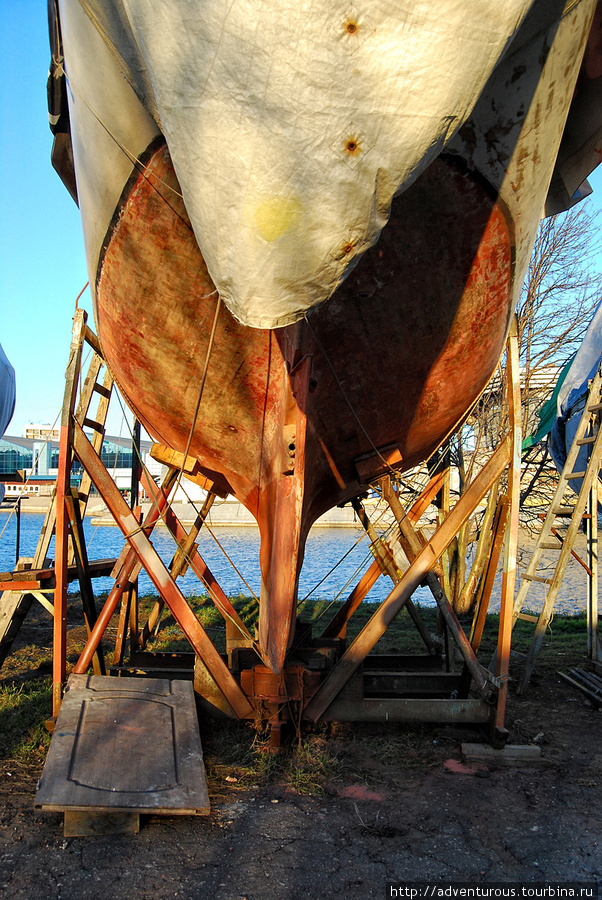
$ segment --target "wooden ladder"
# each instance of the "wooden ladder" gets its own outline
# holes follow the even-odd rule
[[[538,537],[528,566],[514,603],[513,626],[519,619],[535,623],[535,631],[525,661],[516,692],[523,693],[529,682],[544,635],[553,615],[555,601],[591,494],[597,497],[597,480],[602,462],[602,430],[600,423],[602,384],[602,374],[600,369],[592,381],[582,415],[555,492]],[[548,586],[542,610],[538,617],[522,611],[530,588],[533,583],[540,583]],[[542,552],[553,550],[559,553],[552,577],[543,576],[539,568]],[[574,506],[566,504],[565,495],[570,481],[581,480],[581,486]],[[575,471],[578,454],[584,445],[592,448],[584,471]],[[554,527],[558,518],[570,519],[566,535],[562,538]],[[597,516],[597,500],[592,507],[592,516]]]
[[[72,368],[72,382],[76,385],[80,372],[82,351],[86,343],[92,348],[93,354],[86,376],[81,387],[80,396],[75,418],[80,425],[93,430],[92,444],[99,454],[104,439],[106,418],[113,385],[113,379],[106,365],[98,339],[86,323],[86,315],[83,310],[76,310],[68,372]],[[30,592],[5,590],[0,595],[0,668],[10,652],[13,643],[36,595]],[[21,562],[20,567],[30,566],[32,570],[45,568],[50,542],[55,531],[56,519],[56,489],[55,485],[33,559]],[[80,509],[73,508],[71,557],[78,561],[77,547],[83,545],[76,535],[81,526],[88,502],[91,485],[90,477],[85,470],[75,502]],[[66,390],[64,402],[69,405],[69,413],[73,414],[75,391]],[[94,613],[86,609],[89,592],[82,584],[82,596],[87,620],[94,617]],[[90,408],[95,395],[99,397],[96,412],[92,418]],[[52,608],[47,599],[43,604],[48,609]]]

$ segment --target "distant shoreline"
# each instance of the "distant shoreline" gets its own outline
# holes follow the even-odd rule
[[[232,500],[215,502],[207,519],[208,527],[242,527],[257,528],[257,522],[250,512],[239,502]],[[334,507],[318,519],[313,527],[362,528],[351,506],[341,508]],[[91,524],[95,527],[115,527],[116,523],[101,499],[93,496],[89,501],[85,516],[92,519]],[[40,514],[45,515],[50,504],[51,498],[29,497],[22,500],[21,514]],[[177,502],[172,505],[182,525],[189,525],[195,522],[199,510],[191,503]],[[15,504],[12,500],[1,504],[0,511],[9,513],[14,510]],[[143,515],[150,509],[151,503],[147,501],[142,503]],[[165,526],[159,521],[158,526]]]

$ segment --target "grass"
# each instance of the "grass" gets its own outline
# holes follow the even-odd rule
[[[275,753],[270,749],[268,740],[255,733],[248,724],[229,721],[214,729],[209,728],[203,738],[206,770],[209,783],[215,793],[234,784],[239,788],[263,787],[276,781],[299,794],[324,795],[325,783],[340,776],[342,770],[337,742],[330,742],[318,733],[324,729],[320,726],[314,732],[301,737],[288,748],[288,752]]]
[[[330,792],[333,783],[367,782],[378,777],[392,783],[405,773],[432,765],[441,753],[445,732],[436,726],[328,724],[302,728],[285,753],[270,753],[266,736],[256,733],[250,723],[229,721],[207,728],[203,738],[208,779],[214,797],[225,791],[277,783],[297,793],[317,795]],[[0,682],[0,762],[16,762],[41,769],[51,738],[43,726],[51,711],[51,680],[48,674],[48,635],[45,646],[40,646],[37,638],[6,661],[9,676]],[[539,675],[583,662],[586,654],[586,620],[584,615],[554,617],[546,634],[536,666]],[[406,611],[398,616],[374,650],[381,653],[424,653],[421,638]],[[208,596],[189,597],[191,606],[220,652],[225,650],[225,623]],[[159,635],[149,649],[174,651],[191,649],[169,611],[165,611]],[[314,635],[319,635],[339,607],[322,600],[304,601],[300,611],[304,621],[314,622]],[[486,664],[495,649],[499,619],[497,615],[489,615],[479,655]],[[257,601],[242,595],[231,600],[252,634],[257,618]],[[518,622],[513,635],[513,648],[525,653],[533,633],[533,624]],[[353,616],[346,639],[351,640],[366,623],[377,607],[366,605]],[[85,640],[84,627],[70,628],[69,662],[74,663]],[[429,632],[437,632],[437,611],[432,607],[418,607]],[[155,598],[149,595],[140,601],[142,623],[154,604]],[[116,619],[112,620],[110,634],[116,635]],[[107,649],[109,659],[112,651],[109,639]],[[470,622],[462,623],[468,632]]]
[[[52,687],[50,677],[32,680],[19,685],[10,682],[0,685],[0,758],[9,758],[34,765],[43,763],[50,741],[50,735],[44,725],[51,709]]]

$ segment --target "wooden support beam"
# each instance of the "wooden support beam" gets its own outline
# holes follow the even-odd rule
[[[152,447],[150,453],[155,460],[165,465],[177,468],[189,479],[207,491],[213,493],[222,498],[226,498],[232,491],[223,476],[216,475],[216,480],[211,479],[202,473],[200,465],[197,459],[191,456],[184,457],[183,453],[161,444],[155,443]]]
[[[497,704],[495,726],[500,732],[503,728],[506,708],[512,631],[518,545],[522,437],[521,416],[520,369],[516,318],[514,319],[507,342],[507,376],[510,431],[509,437],[511,450],[507,492],[510,505],[506,539],[500,603],[498,642],[496,658],[496,675],[501,682]]]
[[[135,552],[126,545],[113,569],[112,575],[115,579],[115,583],[108,596],[91,634],[74,669],[74,674],[84,674],[88,669],[95,651],[123,594],[129,587],[132,577],[137,577],[141,565]],[[148,512],[142,525],[147,536],[151,534],[156,523],[162,515],[177,478],[177,470],[171,468],[165,476],[161,489],[155,501]]]
[[[587,588],[587,630],[588,634],[587,645],[588,658],[595,661],[600,660],[600,642],[598,630],[599,613],[598,608],[598,518],[597,514],[598,506],[598,478],[593,478],[588,504],[587,535],[587,556],[589,564],[586,568],[588,573]]]
[[[322,638],[336,638],[345,636],[347,624],[355,611],[360,605],[378,579],[381,573],[380,565],[375,560],[362,577],[344,604],[323,631]],[[439,472],[430,478],[429,482],[413,504],[407,514],[412,522],[418,522],[420,518],[440,489],[443,482],[443,473]]]
[[[353,590],[345,603],[335,615],[324,630],[321,636],[326,639],[345,637],[347,624],[352,615],[361,604],[382,573],[378,562],[374,560]]]
[[[506,437],[428,543],[421,551],[402,578],[371,618],[305,708],[305,716],[315,722],[319,719],[348,680],[385,632],[392,621],[414,591],[432,569],[443,552],[493,484],[507,466],[511,455],[510,439]]]
[[[168,571],[101,462],[80,426],[74,423],[74,452],[84,467],[90,474],[97,489],[110,510],[129,544],[140,560],[156,588],[164,599],[195,651],[202,659],[222,692],[239,718],[253,714],[253,709],[187,602],[170,576]]]
[[[72,489],[71,493],[65,498],[73,545],[75,564],[77,569],[80,588],[80,593],[88,637],[97,619],[97,615],[91,577],[89,569],[87,553],[80,513],[77,489]],[[105,675],[105,665],[101,646],[100,644],[93,658],[94,675]]]
[[[379,538],[374,527],[370,521],[360,500],[356,499],[353,503],[353,507],[358,515],[372,542],[372,546],[377,548],[377,561],[385,574],[389,575],[395,585],[399,582],[401,575],[395,563],[391,549],[388,543]],[[386,475],[380,481],[383,496],[398,519],[400,543],[409,561],[413,561],[419,551],[406,539],[403,527],[400,522],[407,517],[392,486],[390,476]],[[437,649],[412,600],[408,598],[405,605],[427,649],[434,655]],[[426,543],[426,539],[420,540],[410,524],[409,527],[413,537],[416,541],[416,547],[422,548]]]
[[[79,309],[75,312],[69,361],[67,369],[60,430],[58,473],[56,485],[55,566],[56,585],[54,599],[53,638],[53,715],[57,716],[62,700],[62,690],[66,675],[66,625],[69,547],[68,542],[68,523],[65,499],[70,490],[70,478],[72,459],[72,426],[86,325],[87,315],[84,310]]]
[[[194,543],[194,529],[188,534],[170,507],[165,516],[165,524],[181,549],[189,546],[191,550],[190,554],[184,557],[199,579],[206,587],[216,607],[225,620],[233,623],[244,637],[251,640],[251,635],[213,574],[200,555]],[[156,485],[144,469],[141,475],[141,483],[149,496],[154,496],[157,491]],[[210,494],[204,504],[195,526],[198,524],[197,534],[205,520],[213,501],[215,495]],[[150,616],[141,638],[148,640],[157,619],[157,612],[152,620]],[[173,578],[180,573],[172,573]]]
[[[509,511],[509,498],[505,495],[499,498],[492,528],[493,539],[485,571],[482,578],[477,597],[473,622],[470,635],[470,642],[476,654],[479,649],[494,583],[503,546]]]
[[[231,621],[245,638],[251,640],[252,636],[240,618],[228,597],[227,597],[209,568],[195,548],[190,559],[190,566],[198,577],[206,587],[216,607],[225,620]],[[177,541],[187,534],[171,508],[166,513],[166,525]]]

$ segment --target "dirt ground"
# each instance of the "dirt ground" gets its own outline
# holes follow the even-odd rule
[[[300,789],[284,765],[274,764],[268,773],[248,770],[237,759],[236,746],[252,742],[247,726],[201,724],[212,807],[210,817],[144,817],[139,835],[64,839],[61,814],[38,812],[33,804],[44,753],[32,753],[32,759],[0,758],[0,898],[35,900],[125,897],[137,900],[215,898],[219,900],[280,900],[286,898],[359,898],[392,896],[387,883],[400,887],[416,881],[444,885],[460,882],[484,886],[499,882],[602,882],[602,835],[600,827],[600,801],[602,782],[601,711],[558,677],[558,670],[583,662],[582,657],[539,666],[527,695],[518,698],[511,689],[507,719],[511,744],[540,744],[542,763],[518,768],[468,764],[462,759],[461,741],[480,739],[473,731],[451,727],[341,726],[305,735],[306,775],[315,759],[316,778]],[[39,678],[45,669],[29,672],[31,642],[49,645],[48,636],[34,620],[22,627],[19,649],[2,669],[2,683]]]

